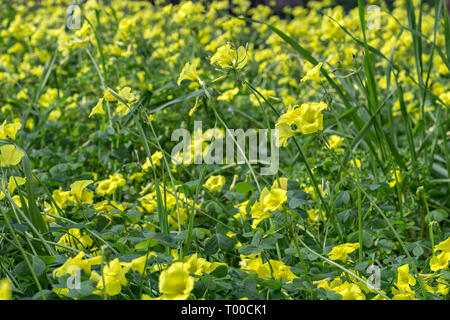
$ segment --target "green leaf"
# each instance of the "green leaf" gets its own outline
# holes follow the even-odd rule
[[[249,192],[250,191],[255,190],[255,187],[252,185],[246,182],[240,182],[235,185],[235,189],[237,192],[245,194]]]
[[[262,238],[261,232],[258,230],[257,230],[253,237],[252,242],[251,240],[251,245],[254,246],[259,246],[261,242]]]
[[[212,275],[218,278],[222,278],[226,276],[228,272],[228,267],[223,265],[219,265],[212,273],[211,271],[211,275]]]
[[[226,251],[230,251],[234,246],[234,241],[230,238],[222,234],[219,233],[215,236],[217,237],[218,247],[223,250]]]
[[[216,236],[214,236],[212,237],[206,241],[204,251],[206,255],[212,255],[216,253],[219,249],[218,241]]]

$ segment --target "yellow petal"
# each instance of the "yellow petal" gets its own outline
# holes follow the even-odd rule
[[[9,144],[7,145],[0,146],[0,166],[5,167],[18,165],[25,153],[21,150],[16,148],[14,145]]]
[[[101,98],[96,105],[92,110],[90,114],[89,113],[89,118],[96,114],[103,115],[105,115],[106,114],[104,110],[102,105],[103,103],[103,98]]]

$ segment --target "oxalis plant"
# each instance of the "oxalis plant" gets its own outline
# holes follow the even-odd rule
[[[176,5],[163,1],[72,1],[70,5],[52,0],[36,2],[0,0],[0,299],[149,300],[234,300],[238,299],[305,300],[446,300],[449,292],[450,230],[449,226],[450,174],[449,150],[450,28],[446,1],[358,1],[345,8],[332,1],[309,1],[306,6],[286,7],[280,13],[265,5],[251,6],[250,1],[182,1]]]

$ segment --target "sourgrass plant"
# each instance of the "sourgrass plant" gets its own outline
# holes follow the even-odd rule
[[[449,224],[450,178],[449,130],[450,86],[450,27],[446,1],[357,1],[357,7],[345,9],[333,1],[310,1],[305,7],[286,7],[280,15],[269,6],[251,7],[249,0],[215,1],[182,1],[177,6],[164,1],[44,0],[38,2],[0,0],[0,180],[0,299],[103,299],[107,300],[220,299],[446,300],[449,292],[450,230]],[[271,148],[279,148],[279,170],[272,175],[261,175],[261,164],[250,161],[240,149],[245,161],[240,164],[179,163],[183,153],[172,155],[172,132],[181,127],[193,132],[187,151],[194,157],[204,156],[215,139],[223,139],[226,129],[278,129],[279,139]],[[205,131],[193,131],[195,121],[202,121]]]

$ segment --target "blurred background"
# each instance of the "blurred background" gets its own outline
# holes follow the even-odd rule
[[[271,4],[275,3],[274,10],[277,13],[281,13],[283,7],[287,6],[296,7],[294,6],[304,5],[308,2],[313,0],[250,0],[253,7],[259,4],[271,5]],[[343,6],[347,10],[357,6],[357,0],[336,0],[335,3]],[[425,2],[431,5],[435,5],[433,0],[422,0],[422,2]],[[169,1],[177,5],[181,0],[171,0]],[[446,0],[447,2],[447,7],[450,13],[450,0]],[[389,6],[391,4],[395,1],[393,0],[386,0]],[[215,0],[211,0],[207,2],[212,2]],[[319,0],[314,0],[317,1]]]

